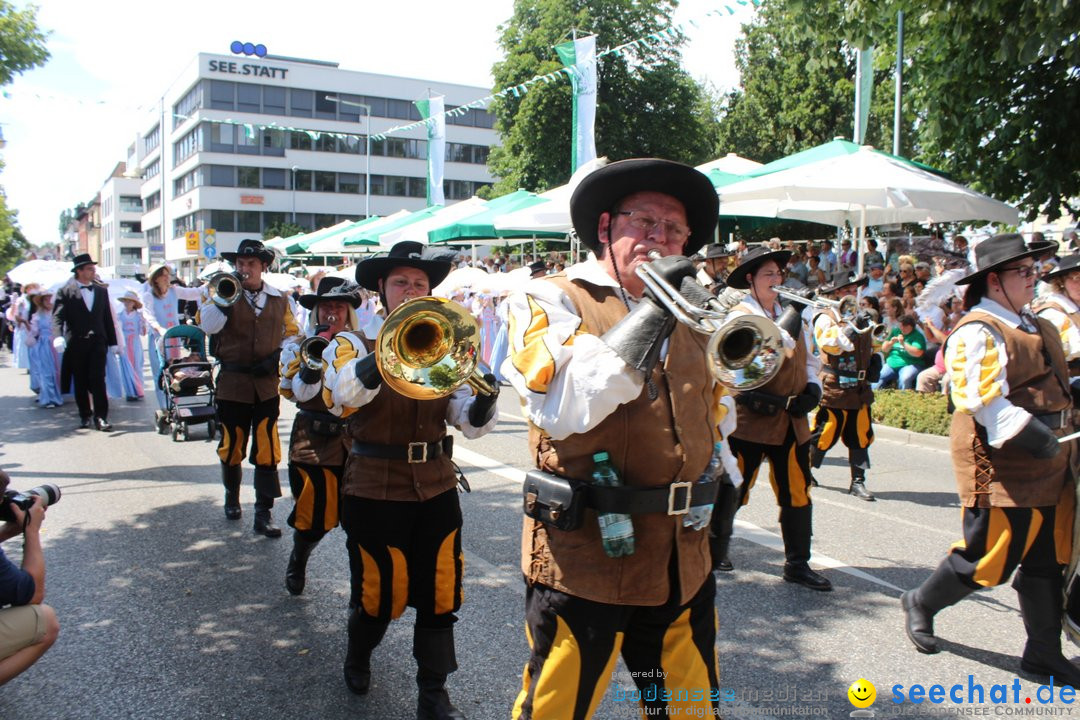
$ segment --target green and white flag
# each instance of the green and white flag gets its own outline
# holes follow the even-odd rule
[[[568,68],[574,94],[573,102],[572,157],[572,171],[575,171],[582,165],[596,158],[596,152],[594,131],[598,83],[597,75],[596,36],[592,35],[555,46],[555,49],[564,66]]]
[[[428,153],[427,196],[427,206],[445,205],[443,186],[445,150],[445,130],[444,99],[443,95],[414,101],[423,119],[432,121],[427,123]]]
[[[873,59],[874,47],[872,46],[866,49],[858,50],[855,86],[855,124],[853,141],[857,144],[863,144],[865,140],[867,125],[873,87]]]

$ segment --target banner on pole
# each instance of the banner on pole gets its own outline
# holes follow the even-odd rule
[[[855,101],[854,134],[853,141],[858,144],[864,144],[873,86],[873,55],[874,49],[871,45],[868,49],[858,50],[855,87]]]
[[[438,96],[414,101],[421,115],[427,122],[428,154],[427,194],[427,206],[445,205],[443,186],[445,154],[445,129],[444,96]]]
[[[572,160],[572,172],[577,170],[580,166],[596,158],[595,136],[594,132],[598,84],[596,48],[596,35],[591,35],[558,45],[555,49],[562,63],[569,69],[573,95]]]

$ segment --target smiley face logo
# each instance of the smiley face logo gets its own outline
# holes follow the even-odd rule
[[[851,704],[857,708],[867,708],[875,702],[876,698],[876,689],[874,685],[865,679],[861,678],[851,685],[848,690],[848,697]]]

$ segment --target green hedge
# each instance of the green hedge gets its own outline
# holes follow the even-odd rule
[[[948,436],[951,422],[951,418],[947,411],[947,397],[939,393],[923,393],[912,390],[899,390],[885,389],[874,392],[875,400],[870,409],[875,423],[922,433],[944,436]]]

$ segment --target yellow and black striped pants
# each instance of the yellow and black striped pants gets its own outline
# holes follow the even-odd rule
[[[805,507],[811,504],[809,492],[811,472],[809,466],[809,442],[797,444],[794,426],[790,425],[783,444],[777,445],[767,445],[729,436],[729,447],[737,459],[740,471],[746,482],[741,486],[742,496],[740,505],[748,504],[750,491],[755,483],[762,461],[768,458],[770,470],[770,481],[779,507]]]
[[[416,608],[416,627],[439,628],[451,626],[462,601],[463,557],[461,547],[462,516],[456,487],[426,501],[399,501],[377,500],[344,495],[341,504],[341,524],[346,533],[355,602],[361,614],[383,623],[399,617],[407,605]]]
[[[718,706],[718,670],[715,642],[717,621],[715,607],[715,582],[709,576],[687,604],[672,602],[657,607],[625,606],[601,603],[575,597],[540,584],[528,585],[526,597],[526,633],[532,652],[523,674],[523,685],[512,711],[513,720],[585,720],[592,717],[605,693],[620,653],[634,680],[637,690],[616,692],[611,701],[637,705],[643,717],[716,717],[713,709]]]
[[[344,466],[333,467],[291,462],[288,467],[290,488],[295,502],[287,521],[289,526],[293,527],[302,538],[310,542],[317,542],[338,524],[339,481]]]
[[[217,450],[221,463],[231,466],[241,466],[246,452],[249,434],[252,442],[249,462],[258,467],[275,467],[281,462],[281,449],[277,426],[279,411],[279,396],[254,404],[217,399],[218,419],[222,428],[222,435]]]
[[[870,466],[868,448],[873,443],[874,435],[869,405],[863,405],[856,409],[839,409],[820,407],[811,422],[812,435],[810,442],[818,450],[821,457],[841,439],[848,449],[850,466],[866,471]]]
[[[952,546],[946,560],[955,573],[973,586],[990,587],[1005,583],[1019,565],[1030,576],[1055,577],[1069,563],[1071,554],[1074,508],[1071,495],[1056,506],[1033,508],[963,508],[963,539]]]

